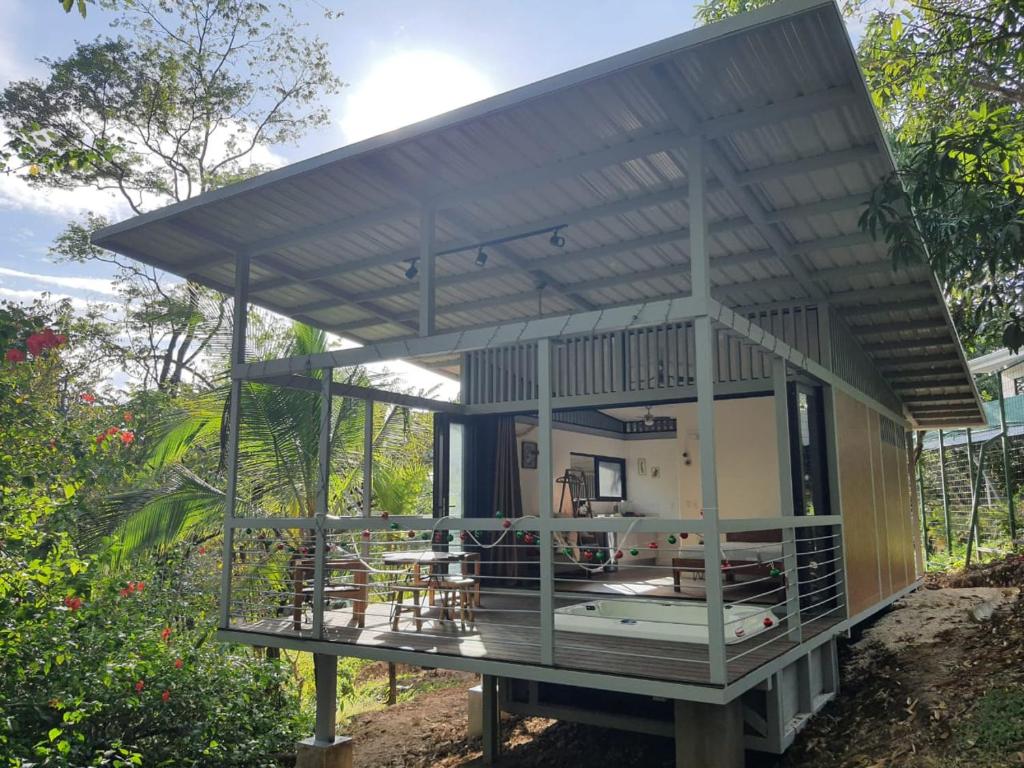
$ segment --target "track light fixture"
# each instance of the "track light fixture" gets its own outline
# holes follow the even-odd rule
[[[406,279],[411,280],[415,279],[418,274],[418,258],[414,258],[409,260],[409,267],[405,271],[404,276],[405,274]]]
[[[552,234],[549,241],[552,246],[559,248],[564,248],[566,244],[566,239],[559,234],[560,229],[555,229]]]
[[[477,255],[475,259],[475,264],[479,267],[483,268],[486,264],[488,259],[488,255],[482,246],[478,250]]]

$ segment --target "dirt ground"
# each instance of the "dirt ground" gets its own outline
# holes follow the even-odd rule
[[[1019,600],[1019,587],[1024,584],[1024,557],[1016,556],[964,575],[930,578],[925,586],[897,604],[842,648],[842,694],[814,718],[784,757],[750,755],[750,768],[960,768],[992,768],[1024,764],[1024,601]],[[472,675],[428,670],[416,675],[419,685],[426,679],[430,691],[388,709],[359,716],[351,722],[347,731],[354,739],[356,768],[467,768],[480,764],[479,743],[466,741],[467,689],[476,682]],[[505,717],[502,766],[577,768],[610,765],[656,768],[674,766],[671,740],[542,719]]]

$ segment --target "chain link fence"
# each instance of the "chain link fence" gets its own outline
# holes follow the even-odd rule
[[[1020,534],[1019,522],[1024,500],[1024,395],[1004,399],[1005,420],[1001,417],[999,401],[984,403],[988,426],[983,428],[932,431],[924,433],[917,468],[921,521],[929,567],[944,568],[998,557],[1012,550]]]

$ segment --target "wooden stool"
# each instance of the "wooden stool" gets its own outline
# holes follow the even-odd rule
[[[421,631],[423,621],[422,617],[421,592],[427,587],[410,584],[401,584],[392,589],[392,618],[391,625],[392,631],[398,631],[400,615],[404,612],[411,612],[414,616],[416,632]],[[412,606],[403,604],[406,593],[410,594],[413,602]]]
[[[457,607],[461,628],[465,630],[467,619],[471,625],[474,621],[474,603],[473,590],[476,583],[474,579],[462,577],[446,577],[439,580],[437,590],[440,596],[440,616],[442,621],[449,620],[454,622],[455,618],[451,610]]]
[[[481,607],[481,558],[478,552],[466,554],[462,562],[462,573],[463,577],[470,578],[475,582],[472,590],[473,596],[473,606],[477,608]]]

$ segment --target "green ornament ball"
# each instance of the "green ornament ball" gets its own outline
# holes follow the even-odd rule
[[[676,544],[677,540],[676,536],[674,535],[669,535],[667,538],[668,543],[671,544]]]
[[[430,533],[426,531],[425,531],[420,534],[421,539],[425,540],[430,538]]]
[[[391,523],[389,527],[392,530],[399,530],[400,527],[398,523]]]
[[[499,519],[504,517],[503,513],[500,510],[495,512],[495,517]]]
[[[596,559],[600,561],[600,560],[604,560],[606,556],[606,553],[602,550],[600,550],[596,552]]]
[[[563,548],[563,553],[568,557],[572,558],[573,554],[572,548],[568,547]]]
[[[524,537],[525,533],[524,531],[516,531],[516,538],[522,539]]]
[[[454,541],[455,537],[454,536],[454,534],[449,533],[447,539],[450,542]]]
[[[781,570],[776,567],[774,567],[770,569],[769,573],[771,577],[777,577],[781,574]]]
[[[630,551],[631,556],[636,556],[640,553],[639,552],[637,548],[631,548]]]

